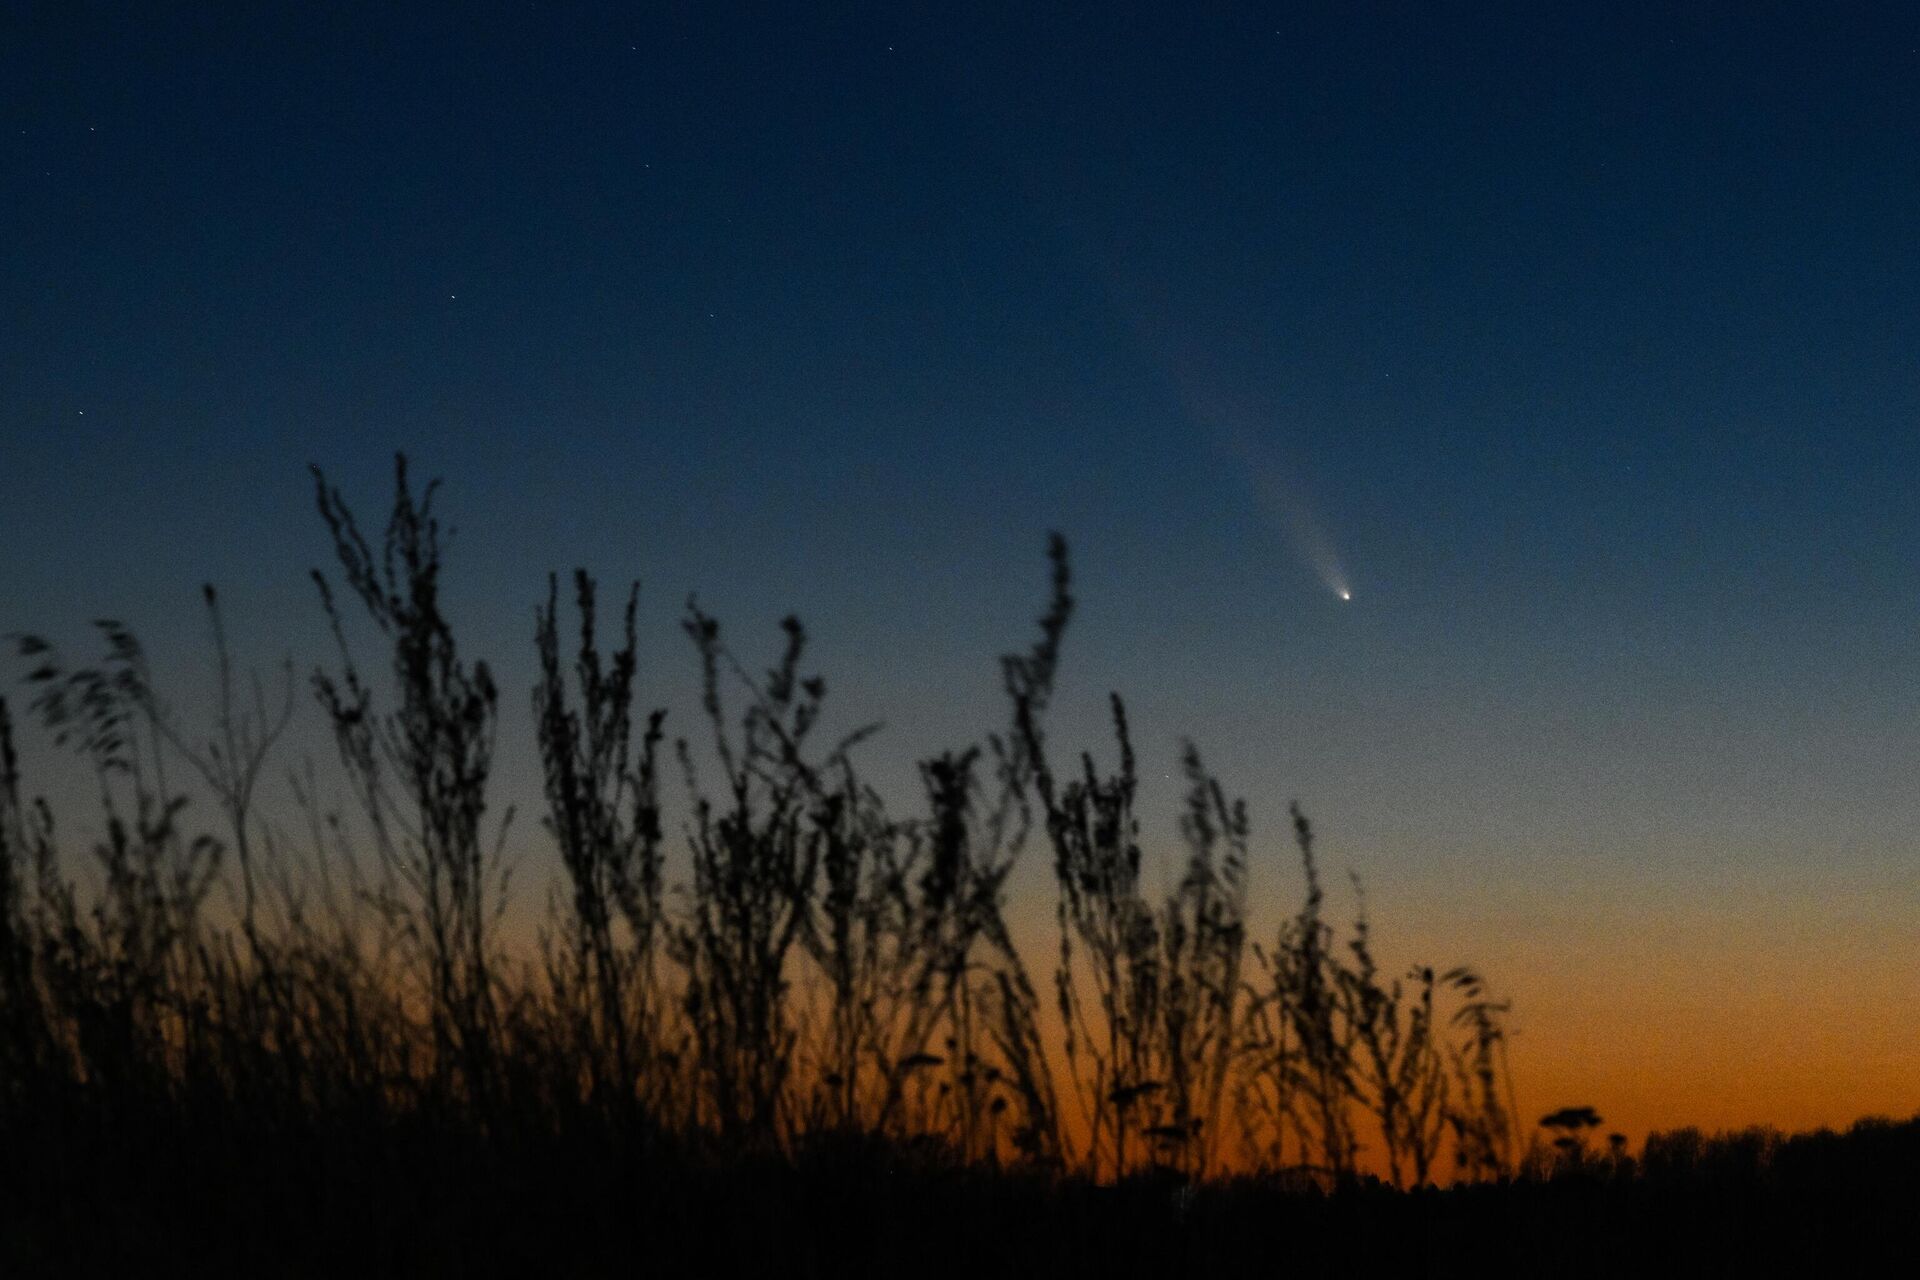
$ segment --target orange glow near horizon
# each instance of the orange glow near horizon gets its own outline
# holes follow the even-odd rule
[[[1911,1033],[1912,1010],[1920,1007],[1920,941],[1907,926],[1911,910],[1895,893],[1803,885],[1718,897],[1651,883],[1554,904],[1514,891],[1477,895],[1464,886],[1409,883],[1369,891],[1375,950],[1386,975],[1418,963],[1469,964],[1487,976],[1496,997],[1512,1001],[1510,1052],[1523,1144],[1542,1115],[1565,1105],[1592,1105],[1605,1120],[1600,1133],[1624,1132],[1636,1151],[1649,1132],[1695,1127],[1708,1132],[1763,1126],[1787,1132],[1848,1125],[1864,1116],[1908,1117],[1920,1112],[1920,1038]],[[1025,892],[1010,906],[1010,923],[1039,990],[1049,994],[1057,939],[1049,898]],[[1056,1069],[1064,1123],[1078,1127],[1077,1108],[1069,1099],[1053,998],[1043,993],[1049,1051]],[[1332,884],[1326,911],[1343,947],[1351,901]],[[1267,938],[1278,919],[1272,911],[1254,921],[1254,938]],[[1255,902],[1291,903],[1256,880]]]

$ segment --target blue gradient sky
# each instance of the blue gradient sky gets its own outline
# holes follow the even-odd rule
[[[674,620],[693,589],[750,652],[789,608],[807,616],[845,721],[888,720],[871,768],[904,795],[913,757],[998,722],[994,655],[1024,640],[1041,597],[1045,530],[1072,539],[1081,596],[1059,712],[1062,743],[1099,744],[1105,690],[1128,692],[1145,757],[1172,769],[1179,734],[1192,734],[1274,839],[1296,795],[1326,830],[1331,858],[1366,875],[1383,931],[1439,961],[1478,958],[1515,994],[1541,1104],[1585,1101],[1634,1119],[1807,1122],[1919,1106],[1920,1058],[1895,1029],[1918,1006],[1920,521],[1911,494],[1920,456],[1920,22],[1906,6],[1307,6],[1152,15],[1109,4],[1057,19],[989,17],[904,4],[805,22],[696,4],[655,13],[518,5],[418,15],[319,5],[259,16],[32,3],[10,11],[0,62],[0,627],[75,636],[86,617],[125,616],[186,680],[201,652],[195,585],[218,582],[256,653],[322,656],[308,568],[327,555],[303,465],[317,461],[373,514],[397,447],[446,480],[459,622],[509,690],[504,791],[535,800],[524,740],[532,608],[552,567],[643,578],[655,695],[686,721],[692,664]],[[1356,589],[1342,605],[1299,557],[1275,486],[1309,504]],[[1811,1003],[1828,1011],[1817,1057],[1787,1024]],[[1605,1047],[1638,1037],[1641,1053],[1608,1074]],[[1723,1106],[1715,1083],[1759,1073]]]

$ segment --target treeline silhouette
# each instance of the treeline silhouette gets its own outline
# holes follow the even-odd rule
[[[1566,1107],[1532,1131],[1518,1118],[1506,1057],[1506,1008],[1471,967],[1383,974],[1364,913],[1344,932],[1330,922],[1308,818],[1289,813],[1305,892],[1296,912],[1262,937],[1248,915],[1249,814],[1186,746],[1182,874],[1164,897],[1143,886],[1135,760],[1124,703],[1113,697],[1114,767],[1052,750],[1046,716],[1073,602],[1065,544],[1052,540],[1048,600],[1029,648],[1001,659],[1005,719],[978,743],[921,761],[918,811],[892,812],[855,762],[865,732],[822,741],[823,680],[806,672],[806,632],[790,617],[773,667],[753,672],[693,602],[683,622],[701,676],[697,742],[645,707],[633,586],[608,623],[594,579],[551,580],[536,614],[533,714],[549,836],[564,875],[531,955],[503,942],[505,825],[489,806],[500,693],[487,666],[462,651],[440,602],[445,540],[430,484],[416,494],[401,457],[385,527],[370,535],[317,469],[315,499],[337,563],[313,576],[336,655],[309,680],[333,737],[352,812],[332,812],[312,768],[288,771],[307,835],[297,848],[257,802],[300,698],[296,675],[242,672],[207,587],[217,682],[202,724],[163,702],[134,633],[102,621],[103,656],[73,665],[40,637],[17,637],[32,714],[91,764],[102,800],[89,878],[61,846],[51,805],[26,793],[5,700],[0,722],[0,1262],[119,1264],[160,1243],[236,1269],[493,1272],[557,1262],[592,1271],[644,1260],[701,1271],[751,1265],[819,1275],[899,1268],[1103,1271],[1247,1262],[1280,1227],[1297,1263],[1437,1266],[1547,1247],[1628,1207],[1712,1201],[1737,1219],[1760,1203],[1813,1204],[1840,1176],[1859,1207],[1889,1186],[1913,1187],[1916,1126],[1869,1125],[1845,1137],[1655,1135],[1636,1160],[1619,1137],[1590,1150],[1597,1113]],[[1028,849],[1052,860],[1057,952],[1034,968],[1008,925],[1008,874]],[[672,818],[661,792],[678,783],[687,801]]]

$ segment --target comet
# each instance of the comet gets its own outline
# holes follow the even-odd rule
[[[1233,378],[1222,375],[1206,348],[1167,319],[1157,291],[1131,279],[1114,263],[1089,252],[1109,304],[1134,335],[1141,351],[1165,378],[1172,397],[1189,423],[1242,473],[1264,523],[1279,536],[1293,554],[1340,602],[1351,602],[1352,589],[1341,558],[1294,468],[1287,466],[1276,447],[1288,428],[1286,408],[1245,394]]]
[[[1343,562],[1313,503],[1293,474],[1279,463],[1244,417],[1216,404],[1198,400],[1191,411],[1194,417],[1208,426],[1224,453],[1238,463],[1245,474],[1265,522],[1283,538],[1299,561],[1313,572],[1327,590],[1343,603],[1352,600],[1352,587]]]

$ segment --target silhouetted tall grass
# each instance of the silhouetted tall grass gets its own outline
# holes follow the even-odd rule
[[[441,603],[446,540],[429,486],[415,494],[402,458],[384,528],[373,538],[316,469],[316,501],[338,575],[313,574],[336,655],[311,681],[357,813],[328,811],[317,775],[274,757],[294,709],[292,672],[271,683],[239,672],[210,587],[215,700],[204,728],[188,729],[160,698],[140,643],[124,625],[100,622],[101,655],[75,665],[37,636],[17,639],[33,714],[91,765],[100,800],[88,876],[24,780],[7,703],[0,699],[0,1122],[11,1195],[27,1204],[23,1169],[41,1166],[66,1194],[134,1194],[115,1172],[189,1165],[235,1173],[279,1161],[285,1194],[340,1197],[343,1179],[369,1178],[424,1216],[474,1214],[472,1177],[552,1178],[525,1196],[587,1194],[579,1180],[738,1175],[742,1188],[786,1170],[910,1170],[915,1178],[997,1178],[1013,1201],[1099,1183],[1183,1186],[1169,1230],[1184,1231],[1196,1186],[1228,1220],[1252,1177],[1303,1192],[1564,1181],[1657,1189],[1698,1180],[1798,1187],[1829,1150],[1815,1142],[1657,1137],[1635,1163],[1620,1140],[1595,1157],[1582,1139],[1599,1117],[1574,1107],[1545,1118],[1558,1147],[1523,1134],[1506,1061],[1506,1007],[1470,967],[1382,975],[1364,905],[1346,935],[1330,923],[1312,826],[1296,806],[1289,815],[1304,888],[1298,910],[1262,939],[1247,906],[1252,815],[1186,746],[1179,877],[1157,897],[1142,874],[1136,758],[1123,701],[1111,699],[1116,765],[1058,764],[1046,722],[1073,604],[1066,546],[1052,541],[1050,590],[1031,646],[1002,660],[1004,721],[981,740],[922,761],[919,806],[894,813],[857,766],[868,731],[822,741],[826,682],[808,670],[805,629],[790,617],[773,665],[755,673],[694,602],[683,617],[702,696],[682,727],[648,702],[637,646],[637,583],[605,637],[597,584],[576,572],[569,621],[554,578],[534,614],[533,723],[559,876],[535,955],[501,941],[508,812],[490,792],[500,696],[486,663],[461,648]],[[1045,999],[1008,922],[1010,872],[1042,840],[1054,873],[1058,951]],[[257,812],[263,779],[286,773],[306,827],[301,848]],[[1913,1151],[1912,1130],[1864,1130],[1854,1141]],[[677,774],[686,799],[677,830],[664,771]]]
[[[597,587],[582,571],[574,576],[579,638],[570,687],[561,656],[557,582],[550,581],[547,603],[537,612],[536,633],[540,675],[533,702],[548,808],[546,821],[568,880],[570,910],[560,910],[545,958],[550,992],[550,1035],[558,1052],[581,1072],[585,1096],[596,1105],[630,1104],[657,1111],[666,1105],[660,1066],[678,1051],[663,1040],[661,965],[668,924],[664,906],[664,833],[657,789],[664,711],[653,711],[635,733],[634,704],[638,667],[636,628],[638,585],[630,589],[622,616],[621,647],[603,656],[596,637]]]

